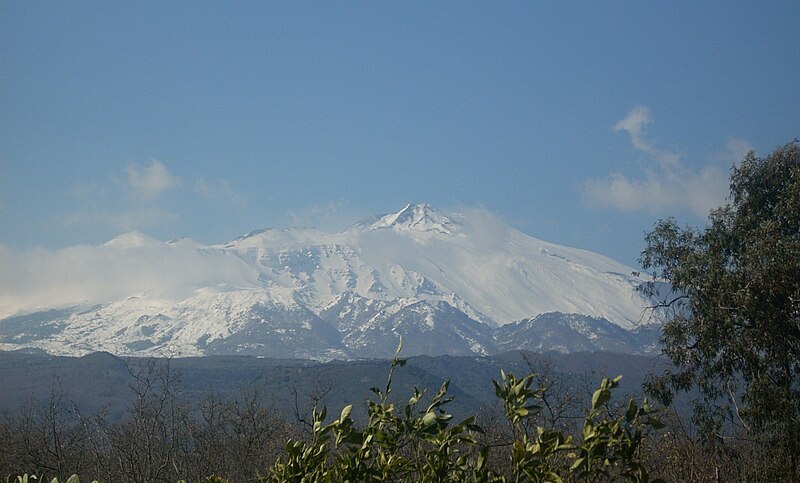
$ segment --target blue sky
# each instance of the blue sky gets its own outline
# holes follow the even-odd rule
[[[643,247],[643,234],[659,218],[673,216],[683,223],[701,225],[708,207],[724,200],[727,171],[750,148],[762,155],[800,135],[800,11],[793,2],[318,2],[32,2],[12,0],[0,3],[0,244],[15,250],[100,243],[135,228],[162,240],[185,236],[207,243],[221,243],[257,228],[309,225],[339,229],[367,215],[399,210],[408,202],[423,201],[445,209],[482,205],[524,232],[549,241],[589,249],[633,265]]]

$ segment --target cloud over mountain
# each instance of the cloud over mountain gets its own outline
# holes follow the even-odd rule
[[[126,169],[127,181],[132,193],[135,198],[147,201],[155,199],[165,191],[180,184],[180,179],[172,175],[164,164],[161,161],[153,159],[149,165],[130,164]]]
[[[728,190],[729,166],[741,159],[750,148],[746,141],[730,139],[724,155],[701,166],[689,166],[681,155],[661,148],[647,136],[646,127],[654,121],[647,106],[637,106],[613,127],[614,131],[628,132],[632,146],[646,155],[648,162],[637,176],[631,177],[618,172],[602,178],[587,180],[581,186],[584,197],[591,202],[606,207],[623,211],[645,211],[656,214],[676,209],[684,210],[704,218],[710,210],[723,204]]]

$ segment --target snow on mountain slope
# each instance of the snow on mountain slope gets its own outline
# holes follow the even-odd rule
[[[638,324],[642,314],[642,298],[631,289],[640,282],[630,275],[634,270],[602,256],[585,251],[563,247],[530,237],[504,224],[494,223],[491,233],[485,232],[485,225],[463,216],[455,215],[444,220],[433,211],[433,223],[417,222],[421,226],[447,226],[447,234],[439,230],[408,231],[398,227],[389,233],[374,224],[367,229],[346,234],[356,238],[363,260],[383,276],[387,289],[393,289],[396,296],[419,296],[420,288],[426,287],[431,299],[440,294],[457,294],[468,306],[498,325],[545,312],[556,311],[605,317],[625,328],[631,328]],[[420,213],[420,217],[433,210],[428,207]]]
[[[305,302],[318,306],[346,290],[352,290],[362,296],[379,299],[405,297],[453,302],[472,317],[485,322],[502,324],[550,311],[577,313],[605,318],[627,329],[635,327],[641,320],[646,301],[632,289],[641,282],[631,275],[633,269],[597,254],[582,250],[564,247],[532,238],[490,217],[489,223],[459,214],[447,216],[427,205],[410,205],[397,213],[380,216],[340,233],[327,234],[312,230],[269,230],[236,240],[224,247],[239,252],[259,267],[261,279],[269,283],[298,288],[306,295]]]
[[[447,353],[487,353],[495,349],[492,328],[546,313],[581,314],[630,331],[639,326],[648,301],[634,290],[641,281],[631,274],[634,270],[598,254],[541,241],[511,228],[484,210],[444,213],[426,204],[410,204],[398,212],[376,216],[337,234],[308,228],[258,230],[223,245],[207,246],[185,239],[164,243],[135,232],[123,235],[99,247],[79,246],[51,253],[41,250],[19,254],[3,249],[5,272],[0,282],[0,347],[33,346],[60,353],[79,353],[101,349],[121,354],[171,351],[185,355],[208,353],[246,353],[325,358],[381,355],[384,346],[400,333],[424,346],[426,341],[437,341],[429,348]]]

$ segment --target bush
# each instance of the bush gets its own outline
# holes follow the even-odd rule
[[[353,406],[346,406],[336,419],[326,423],[327,409],[313,410],[313,432],[310,441],[288,440],[284,454],[261,482],[417,481],[562,481],[575,478],[587,481],[622,479],[637,482],[650,481],[648,472],[639,459],[639,450],[646,430],[663,427],[646,401],[641,406],[632,398],[623,416],[613,417],[606,407],[621,378],[604,379],[593,395],[591,409],[586,416],[580,441],[553,429],[539,427],[533,437],[523,430],[522,422],[540,412],[541,388],[533,389],[534,374],[519,379],[502,371],[500,381],[493,381],[496,395],[501,401],[514,435],[513,443],[503,448],[480,445],[476,434],[483,432],[473,416],[453,425],[445,407],[453,399],[447,396],[448,382],[444,383],[428,404],[420,404],[426,394],[416,389],[400,412],[388,401],[394,369],[406,362],[397,356],[402,348],[402,340],[391,363],[385,389],[372,388],[378,399],[367,401],[368,421],[364,429],[357,429],[350,415]],[[501,474],[486,465],[489,450],[508,450],[510,474]]]

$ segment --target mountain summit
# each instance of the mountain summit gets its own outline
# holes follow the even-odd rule
[[[223,245],[205,246],[195,242],[163,243],[134,232],[106,244],[48,260],[49,270],[37,292],[25,291],[25,283],[0,292],[0,348],[38,347],[54,353],[79,354],[100,349],[122,354],[178,353],[185,355],[242,353],[284,357],[331,358],[376,357],[389,355],[399,335],[403,335],[410,353],[484,354],[522,346],[565,351],[608,348],[636,352],[652,346],[652,340],[641,340],[652,302],[635,290],[641,282],[631,268],[597,254],[542,241],[513,229],[483,209],[449,214],[424,204],[409,204],[396,213],[378,215],[338,234],[310,228],[257,230]],[[37,265],[18,264],[20,277],[32,279]]]
[[[399,231],[407,231],[430,232],[445,234],[449,234],[457,225],[452,219],[425,203],[409,204],[404,208],[398,212],[384,215],[379,217],[368,226],[372,229],[381,229],[390,228]]]

